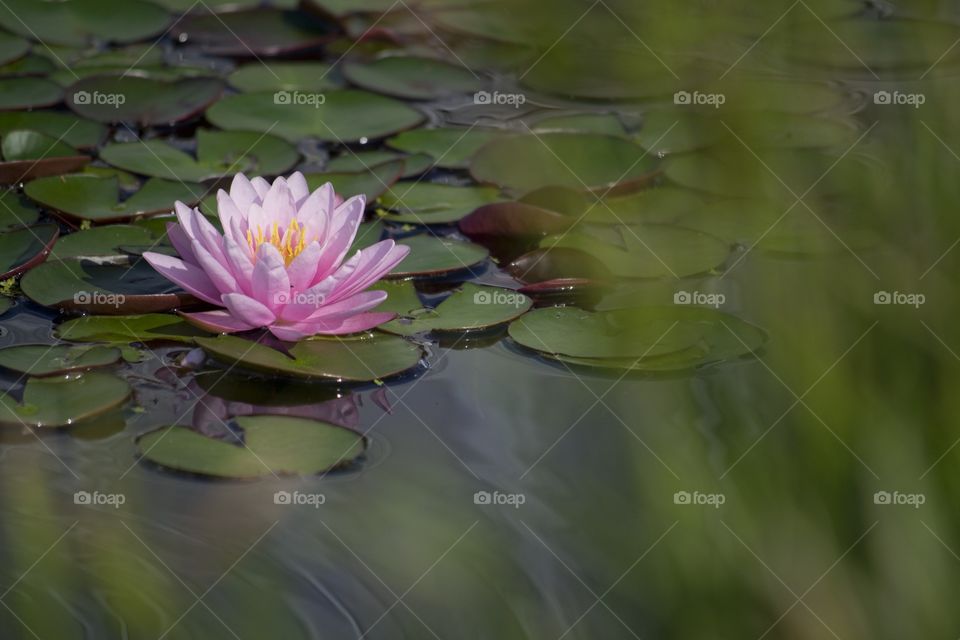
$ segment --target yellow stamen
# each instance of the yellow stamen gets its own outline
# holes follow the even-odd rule
[[[261,244],[268,243],[277,248],[283,257],[287,266],[303,251],[307,244],[304,226],[293,219],[285,230],[281,231],[278,224],[274,223],[266,231],[258,224],[255,234],[252,228],[247,230],[246,238],[250,249],[255,256]]]

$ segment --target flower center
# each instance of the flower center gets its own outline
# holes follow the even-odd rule
[[[302,252],[306,245],[305,229],[303,224],[293,219],[285,230],[280,229],[278,223],[274,223],[265,230],[258,224],[255,234],[252,229],[248,229],[247,234],[248,245],[255,256],[261,244],[268,243],[277,248],[282,256],[287,266]]]

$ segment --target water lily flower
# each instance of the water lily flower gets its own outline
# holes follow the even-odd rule
[[[218,215],[224,231],[222,235],[199,211],[176,201],[175,210],[179,224],[169,223],[166,231],[180,258],[149,251],[143,256],[159,273],[199,299],[225,309],[183,314],[187,320],[209,330],[227,333],[266,328],[280,340],[294,341],[317,334],[341,335],[370,329],[393,318],[395,314],[370,311],[385,300],[387,292],[366,290],[393,269],[405,257],[410,249],[386,239],[345,258],[361,223],[365,206],[363,194],[342,200],[329,182],[311,193],[303,175],[298,172],[286,178],[279,177],[271,184],[259,176],[250,180],[240,173],[233,178],[229,193],[221,189],[217,194]]]

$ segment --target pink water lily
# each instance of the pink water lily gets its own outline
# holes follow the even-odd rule
[[[303,175],[298,172],[286,178],[278,178],[271,184],[259,177],[249,180],[242,174],[235,175],[228,193],[221,189],[217,195],[218,215],[224,231],[222,235],[199,211],[175,202],[178,223],[168,223],[168,235],[180,258],[149,251],[143,257],[161,274],[201,300],[226,309],[185,314],[186,319],[207,329],[226,333],[265,328],[282,340],[294,341],[316,334],[340,335],[370,329],[395,317],[392,313],[370,312],[388,296],[384,291],[366,291],[369,287],[386,275],[407,255],[409,248],[385,239],[345,259],[362,219],[366,200],[361,194],[342,201],[329,182],[311,193]]]

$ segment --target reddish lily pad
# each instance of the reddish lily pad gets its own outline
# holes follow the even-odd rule
[[[44,224],[4,232],[0,234],[0,281],[20,274],[42,263],[46,258],[57,239],[59,231],[56,225]]]

